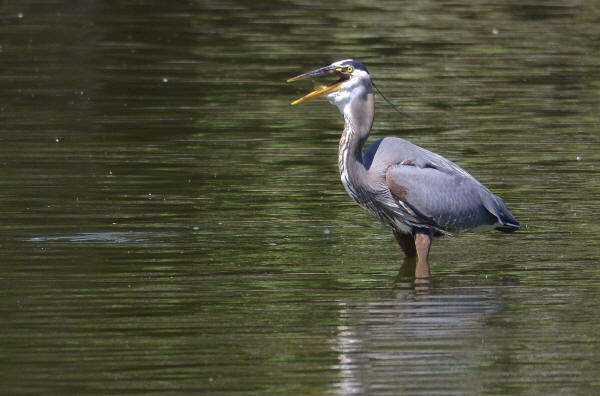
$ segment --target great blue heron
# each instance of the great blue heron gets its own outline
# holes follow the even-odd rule
[[[437,154],[397,137],[388,137],[377,140],[363,153],[362,148],[369,135],[374,118],[375,104],[370,76],[365,66],[359,61],[346,59],[292,78],[287,82],[330,75],[338,79],[291,103],[298,104],[323,95],[342,112],[345,124],[339,144],[338,163],[342,182],[349,195],[359,204],[383,223],[391,227],[397,241],[407,257],[417,257],[415,280],[428,281],[430,275],[428,256],[433,237],[470,230],[483,231],[493,229],[513,233],[520,225],[501,199],[495,195],[466,171],[451,161]]]

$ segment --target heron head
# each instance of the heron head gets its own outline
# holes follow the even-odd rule
[[[313,91],[291,103],[293,105],[299,104],[317,97],[326,96],[331,103],[336,105],[341,108],[343,104],[351,100],[356,97],[365,93],[367,89],[370,90],[370,78],[366,67],[361,62],[351,59],[347,59],[332,63],[332,64],[289,79],[288,82],[292,82],[303,79],[331,76],[337,79],[324,85],[320,85]]]

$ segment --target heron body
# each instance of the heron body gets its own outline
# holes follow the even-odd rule
[[[348,194],[360,205],[381,222],[391,227],[398,242],[408,257],[417,256],[416,278],[429,279],[428,257],[431,240],[435,236],[472,230],[481,231],[496,229],[507,233],[519,229],[519,224],[502,200],[458,165],[440,155],[397,137],[388,137],[376,140],[363,152],[363,147],[370,133],[375,113],[375,103],[370,76],[365,65],[350,58],[293,78],[287,81],[330,75],[338,77],[336,81],[318,89],[292,103],[296,104],[321,96],[326,96],[329,101],[338,107],[344,118],[344,129],[339,143],[338,162],[341,180]]]

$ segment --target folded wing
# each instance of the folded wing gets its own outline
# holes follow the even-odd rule
[[[433,162],[405,160],[401,163],[389,167],[386,172],[386,184],[401,210],[421,222],[425,226],[432,227],[440,231],[451,233],[470,230],[481,231],[492,229],[497,229],[508,232],[518,229],[519,225],[502,200],[462,169],[458,171],[446,165],[441,166]]]

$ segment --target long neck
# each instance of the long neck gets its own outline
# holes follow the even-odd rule
[[[360,180],[364,180],[363,174],[367,171],[363,163],[362,148],[369,135],[374,118],[375,107],[374,106],[374,97],[372,92],[368,92],[362,96],[356,98],[345,106],[343,112],[345,123],[344,129],[339,143],[338,162],[339,170],[342,178],[346,177],[348,182],[355,183]]]

